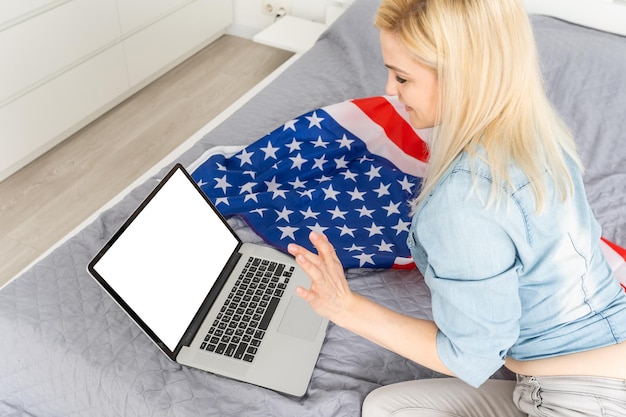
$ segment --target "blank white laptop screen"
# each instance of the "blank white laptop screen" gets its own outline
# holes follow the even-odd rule
[[[177,170],[97,263],[95,269],[119,295],[152,330],[170,350],[174,350],[239,242],[181,170]]]

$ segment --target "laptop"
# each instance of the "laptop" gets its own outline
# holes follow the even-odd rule
[[[270,247],[242,242],[181,164],[176,164],[88,265],[88,271],[122,308],[169,358],[178,363],[295,396],[305,395],[329,322],[315,313],[306,302],[295,294],[296,286],[310,286],[310,280],[292,257]]]

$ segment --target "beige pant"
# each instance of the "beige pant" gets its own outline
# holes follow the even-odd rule
[[[382,387],[369,394],[363,405],[363,417],[535,417],[581,417],[585,416],[602,417],[626,417],[626,381],[608,378],[584,377],[520,377],[515,381],[489,380],[477,389],[470,386],[457,379],[449,378],[410,381]]]

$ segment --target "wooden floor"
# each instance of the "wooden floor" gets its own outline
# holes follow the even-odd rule
[[[192,135],[290,57],[291,53],[257,44],[245,39],[226,35],[213,43],[12,176],[0,183],[0,287],[75,228],[79,224]]]

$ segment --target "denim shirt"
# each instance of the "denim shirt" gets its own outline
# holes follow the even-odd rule
[[[574,182],[574,195],[563,202],[550,183],[546,207],[540,214],[536,213],[534,195],[528,180],[521,170],[514,168],[510,171],[514,187],[498,206],[484,207],[493,183],[487,164],[475,157],[473,176],[467,154],[462,154],[453,164],[431,193],[419,206],[413,218],[408,243],[415,262],[431,291],[433,317],[438,326],[437,347],[441,361],[461,379],[473,386],[478,386],[503,365],[506,355],[518,360],[530,360],[567,354],[606,346],[626,340],[626,295],[611,271],[599,247],[601,229],[587,201],[580,171],[571,160],[569,166]]]

